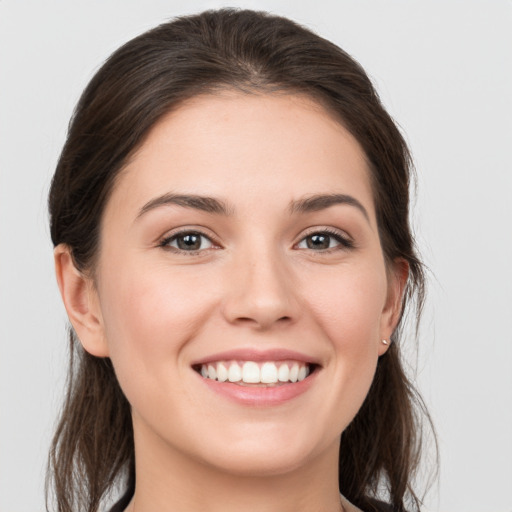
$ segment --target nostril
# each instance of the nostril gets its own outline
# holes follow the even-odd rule
[[[284,326],[292,323],[292,316],[282,316],[277,318],[267,317],[261,315],[257,317],[242,316],[238,317],[233,321],[240,326],[244,325],[248,327],[253,327],[258,330],[266,330],[270,328],[280,326]]]

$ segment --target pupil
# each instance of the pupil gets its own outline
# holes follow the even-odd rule
[[[308,248],[315,249],[329,249],[330,237],[326,235],[316,234],[318,235],[313,235],[309,237],[308,238],[307,242]]]
[[[181,236],[177,239],[179,249],[190,250],[198,250],[201,245],[201,240],[199,235],[193,234],[189,234]]]

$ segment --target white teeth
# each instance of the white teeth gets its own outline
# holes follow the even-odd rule
[[[228,378],[228,370],[224,364],[222,363],[218,363],[217,366],[217,380],[221,382],[225,382]]]
[[[243,382],[248,383],[260,383],[260,370],[256,362],[245,362],[242,369],[242,378]]]
[[[200,372],[203,378],[224,382],[228,381],[234,383],[242,382],[246,384],[268,384],[270,385],[289,382],[295,383],[303,380],[310,374],[309,367],[306,363],[294,361],[287,361],[278,363],[270,361],[261,363],[251,361],[247,361],[242,364],[236,361],[221,361],[201,365]]]
[[[229,368],[228,373],[228,378],[229,382],[238,382],[242,380],[242,371],[240,367],[237,363],[232,363]]]
[[[294,363],[290,369],[290,371],[289,380],[292,382],[297,382],[298,378],[299,369],[299,365],[296,363]]]
[[[261,371],[261,383],[277,383],[278,379],[278,372],[277,368],[275,364],[271,362],[267,362],[262,365]]]
[[[283,364],[279,367],[278,376],[278,380],[281,382],[288,382],[289,380],[290,370],[288,365],[287,364]]]
[[[208,365],[208,377],[211,379],[215,380],[217,376],[216,369],[213,365]]]

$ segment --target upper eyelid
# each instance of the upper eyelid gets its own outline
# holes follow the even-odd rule
[[[302,236],[307,236],[312,233],[332,232],[334,233],[345,234],[349,236],[344,230],[330,226],[311,226],[313,227],[306,228],[303,232]]]
[[[215,244],[220,245],[218,237],[209,230],[203,227],[189,226],[191,227],[186,227],[176,228],[166,231],[162,236],[158,237],[157,242],[160,243],[163,241],[169,240],[178,236],[190,233],[198,234],[207,238]]]
[[[306,237],[319,233],[326,233],[330,235],[335,235],[353,242],[353,237],[343,229],[327,226],[313,226],[315,227],[308,228],[300,235],[299,242]]]
[[[186,227],[176,228],[166,232],[163,236],[159,237],[157,241],[158,245],[162,245],[179,236],[189,233],[194,233],[206,237],[215,245],[223,247],[218,236],[212,233],[211,230],[201,226],[188,226]],[[351,243],[354,243],[354,239],[344,230],[330,226],[312,226],[302,231],[293,244],[294,247],[305,238],[314,234],[322,233],[326,233],[331,236],[337,236]]]

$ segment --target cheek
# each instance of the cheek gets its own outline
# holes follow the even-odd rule
[[[135,260],[131,265],[127,262],[114,268],[103,270],[109,274],[104,286],[100,290],[100,295],[105,332],[110,355],[118,373],[151,372],[158,373],[159,363],[170,357],[179,358],[183,348],[202,326],[210,314],[214,300],[211,290],[205,289],[205,279],[201,272],[192,273],[185,270],[167,268],[162,265],[155,265],[150,268],[142,266]]]
[[[373,264],[348,269],[316,276],[314,282],[306,285],[309,289],[305,295],[309,297],[310,304],[318,323],[322,325],[330,340],[343,352],[354,353],[378,346],[381,318],[385,305],[387,290],[387,284],[384,266],[381,270],[378,265]]]
[[[374,376],[379,354],[381,314],[385,305],[387,290],[387,284],[384,266],[380,271],[378,265],[373,264],[343,272],[332,273],[328,276],[317,275],[315,284],[309,290],[310,305],[313,312],[316,325],[321,327],[332,349],[332,360],[326,369],[329,380],[332,384],[330,395],[330,408],[337,415],[338,419],[335,424],[345,427],[357,413],[367,394]]]

